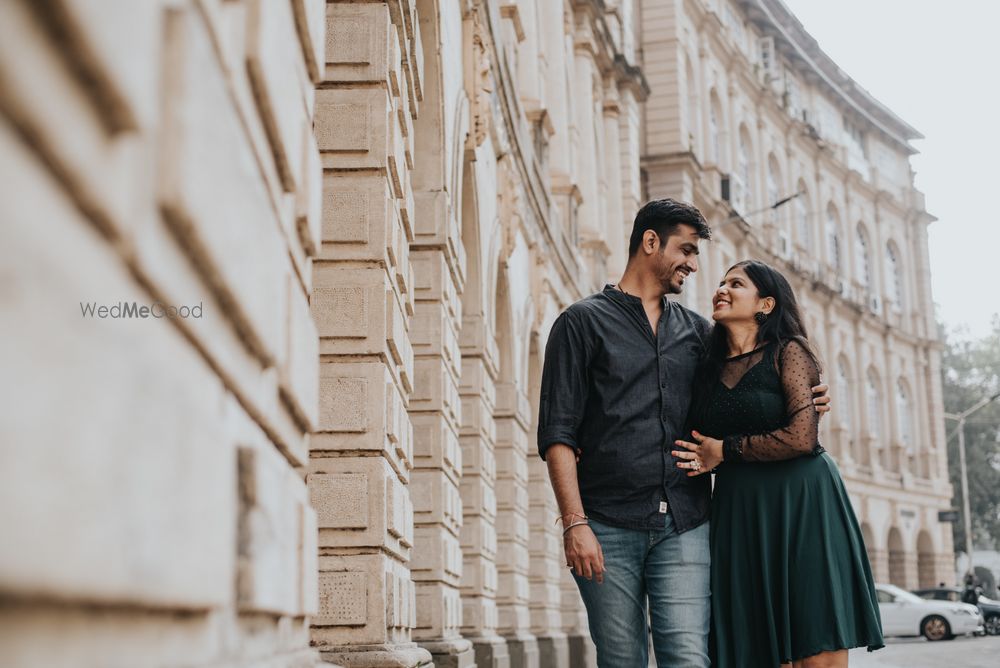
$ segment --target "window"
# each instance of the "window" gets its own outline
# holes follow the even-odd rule
[[[873,438],[878,438],[881,434],[881,415],[880,406],[881,400],[878,379],[874,370],[870,370],[867,378],[866,393],[869,433]]]
[[[839,241],[838,228],[838,217],[835,207],[831,204],[827,210],[826,228],[827,250],[827,260],[832,267],[839,272],[842,268],[841,254]]]
[[[786,71],[786,108],[789,114],[797,120],[802,120],[802,116],[801,112],[802,106],[799,86],[796,80],[790,73],[790,71]]]
[[[763,71],[769,80],[775,75],[776,67],[774,41],[773,37],[766,36],[758,39],[759,48],[760,64]]]
[[[800,182],[798,188],[798,194],[794,201],[794,210],[797,236],[799,245],[808,251],[812,251],[812,232],[809,220],[808,203],[809,197],[804,185]]]
[[[858,280],[868,293],[872,290],[871,269],[868,239],[863,225],[859,223],[856,229],[856,247],[855,247],[857,263]]]
[[[899,260],[894,244],[891,243],[886,246],[886,263],[888,274],[888,292],[893,311],[900,312],[904,310],[904,295],[903,282]]]
[[[899,439],[904,448],[910,448],[912,440],[910,405],[907,388],[904,380],[900,378],[897,383],[896,402],[896,411],[897,415]]]
[[[848,369],[848,365],[845,359],[841,357],[838,363],[837,374],[837,408],[841,419],[841,423],[845,429],[849,430],[853,429],[853,413],[850,388],[850,378]]]

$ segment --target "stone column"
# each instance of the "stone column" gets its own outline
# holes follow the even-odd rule
[[[412,164],[412,121],[421,92],[418,31],[410,2],[326,5],[328,35],[323,79],[316,93],[315,130],[324,169],[322,248],[314,265],[314,313],[320,334],[320,421],[311,444],[309,487],[319,517],[320,537],[319,571],[320,611],[313,621],[312,641],[324,658],[349,665],[417,666],[430,661],[430,654],[412,643],[410,632],[415,623],[415,592],[409,565],[414,540],[413,510],[410,498],[413,428],[406,408],[414,388],[414,358],[408,329],[414,310],[414,287],[408,245],[413,238],[414,205],[409,181]]]
[[[452,165],[449,159],[461,131],[447,121],[461,91],[463,63],[446,55],[459,50],[462,43],[446,30],[450,21],[461,20],[458,6],[442,9],[435,0],[419,0],[418,7],[420,32],[424,51],[423,101],[413,129],[415,145],[413,184],[416,210],[414,236],[410,251],[415,281],[415,311],[411,332],[415,356],[415,386],[408,410],[414,426],[414,453],[413,492],[415,532],[413,575],[416,587],[417,613],[414,637],[420,645],[431,652],[436,666],[470,667],[474,660],[471,642],[461,637],[462,604],[459,590],[462,568],[461,540],[462,506],[459,485],[462,463],[459,435],[461,408],[458,388],[462,359],[458,344],[462,308],[461,295],[465,279],[465,265],[455,211],[456,199],[454,174],[462,165]]]
[[[497,405],[495,410],[497,473],[498,518],[497,522],[499,587],[498,596],[499,627],[508,644],[512,668],[539,667],[538,641],[530,631],[529,594],[529,539],[530,527],[528,519],[529,502],[528,491],[528,432],[531,416],[531,410],[526,396],[512,380],[497,384]],[[509,327],[512,323],[508,322],[499,325]]]
[[[868,547],[868,553],[869,559],[872,570],[873,578],[876,582],[889,582],[889,553],[885,550],[872,547]]]
[[[603,121],[595,111],[602,94],[594,80],[598,71],[595,61],[593,37],[588,30],[580,30],[578,25],[578,32],[575,36],[575,74],[573,90],[573,114],[574,126],[571,134],[578,158],[576,162],[578,184],[582,192],[582,199],[577,211],[579,245],[586,263],[587,273],[583,284],[595,287],[605,284],[609,251],[607,235],[601,222],[606,213],[602,204],[603,199],[599,179],[598,166],[603,163],[604,156],[599,153],[596,137],[597,132],[603,133]],[[581,21],[589,27],[586,18],[580,17]]]
[[[435,666],[473,666],[472,645],[460,635],[462,612],[459,587],[462,570],[462,552],[459,540],[462,521],[462,503],[459,487],[462,463],[462,455],[458,437],[461,410],[458,387],[461,361],[457,323],[461,316],[457,261],[446,241],[447,225],[433,226],[434,221],[443,217],[443,207],[434,206],[436,200],[444,200],[444,192],[426,194],[418,198],[418,235],[411,254],[415,270],[417,300],[414,321],[415,372],[419,381],[411,398],[410,413],[414,426],[415,468],[413,475],[415,518],[415,543],[413,573],[417,588],[416,640],[433,654]]]
[[[628,243],[631,227],[626,225],[626,220],[630,223],[634,216],[629,216],[625,211],[622,196],[622,181],[621,159],[622,147],[620,133],[620,119],[621,105],[617,87],[612,79],[605,82],[605,96],[603,104],[604,155],[600,163],[603,167],[607,189],[604,215],[609,255],[607,266],[606,280],[612,281],[617,279],[623,271],[627,258]]]
[[[506,642],[498,634],[497,596],[496,467],[495,451],[496,429],[493,418],[496,401],[497,352],[495,342],[483,314],[464,315],[461,337],[462,369],[460,390],[462,406],[462,424],[460,432],[463,468],[461,487],[463,506],[463,525],[461,535],[463,555],[462,593],[463,615],[462,629],[465,636],[473,641],[477,666],[484,668],[506,668],[510,665]]]
[[[555,524],[559,511],[550,483],[546,464],[537,454],[537,408],[539,400],[542,361],[538,334],[534,334],[530,345],[528,382],[531,393],[530,403],[533,419],[529,435],[528,470],[529,512],[528,519],[530,526],[529,556],[530,564],[529,576],[531,628],[538,641],[540,667],[569,668],[569,641],[562,629],[560,580],[565,569],[560,528]],[[535,293],[535,300],[545,299],[544,295]]]

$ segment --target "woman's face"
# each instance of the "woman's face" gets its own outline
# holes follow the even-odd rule
[[[757,288],[748,277],[742,267],[735,267],[728,272],[717,289],[713,297],[713,320],[719,323],[728,324],[754,322],[754,315],[758,312],[768,313],[773,309],[774,303],[773,298],[760,298]]]

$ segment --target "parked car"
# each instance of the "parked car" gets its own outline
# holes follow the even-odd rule
[[[978,598],[978,607],[984,619],[985,632],[989,635],[1000,635],[1000,602],[981,595]],[[935,588],[921,589],[911,592],[923,599],[958,602],[962,601],[963,589],[956,587]]]
[[[958,602],[931,600],[923,599],[894,585],[886,584],[875,584],[883,625],[883,635],[888,636],[924,636],[928,641],[949,640],[958,635],[984,632],[984,621],[982,615],[976,606]]]

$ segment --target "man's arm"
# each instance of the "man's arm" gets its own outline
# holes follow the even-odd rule
[[[592,530],[586,522],[577,477],[576,453],[572,447],[564,444],[553,444],[547,449],[546,458],[550,480],[559,508],[564,533],[563,539],[567,565],[571,566],[576,574],[589,579],[596,578],[598,583],[603,582],[604,560],[600,545]]]
[[[589,381],[588,374],[588,351],[583,329],[567,310],[553,324],[545,350],[541,381],[538,423],[538,453],[547,463],[550,479],[560,510],[567,566],[572,567],[577,575],[591,579],[603,580],[603,557],[600,546],[584,515],[577,474],[577,460],[582,455],[577,437],[585,410]]]

